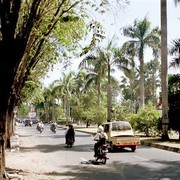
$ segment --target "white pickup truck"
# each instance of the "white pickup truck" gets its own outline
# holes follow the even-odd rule
[[[108,148],[109,151],[114,151],[120,148],[122,149],[126,147],[131,148],[131,149],[133,153],[136,149],[136,146],[140,145],[140,137],[135,135],[134,134],[131,126],[129,122],[125,121],[115,121],[113,122],[108,122],[103,124],[104,130],[107,134],[108,138],[107,140]]]

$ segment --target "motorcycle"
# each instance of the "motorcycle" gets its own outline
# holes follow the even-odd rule
[[[56,124],[52,123],[50,126],[50,130],[54,133],[56,133]]]
[[[64,143],[68,146],[66,147],[72,147],[74,145],[75,139],[75,133],[74,129],[72,125],[69,125],[69,127],[67,130],[66,128],[65,137],[66,142]]]
[[[67,147],[72,147],[74,145],[74,141],[73,138],[66,138],[66,143]]]
[[[100,146],[97,151],[97,156],[94,158],[96,158],[95,161],[98,162],[103,163],[101,164],[106,164],[106,160],[110,158],[107,158],[106,153],[107,155],[108,149],[106,144],[104,144]]]
[[[44,125],[42,124],[37,124],[37,125],[36,129],[41,133],[42,133],[44,129]]]

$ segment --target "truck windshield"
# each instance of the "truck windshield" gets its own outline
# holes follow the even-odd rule
[[[125,122],[121,121],[122,122],[113,122],[112,125],[112,129],[113,131],[124,130],[131,130],[131,124],[130,126],[129,122]]]

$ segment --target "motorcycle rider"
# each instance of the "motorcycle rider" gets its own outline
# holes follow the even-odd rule
[[[42,121],[39,121],[37,124],[37,130],[40,131],[41,131],[41,128],[43,130],[44,129],[44,125]]]
[[[94,140],[97,141],[94,145],[94,157],[97,157],[97,151],[99,147],[106,143],[107,137],[108,139],[106,132],[105,134],[103,126],[100,125],[98,128],[96,135],[94,136]]]
[[[65,134],[66,144],[68,144],[68,140],[72,140],[74,144],[75,140],[75,132],[73,126],[74,125],[69,124],[69,128],[66,130]]]
[[[57,126],[56,122],[52,122],[50,126],[50,129],[54,132],[56,132],[56,128]]]

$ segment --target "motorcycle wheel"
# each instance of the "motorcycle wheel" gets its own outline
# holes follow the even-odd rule
[[[108,158],[104,157],[98,157],[94,160],[97,162],[99,161],[99,163],[106,164],[106,159]]]
[[[102,164],[106,164],[106,157],[103,157],[102,160]]]
[[[72,146],[72,144],[67,144],[67,147],[71,148]]]

